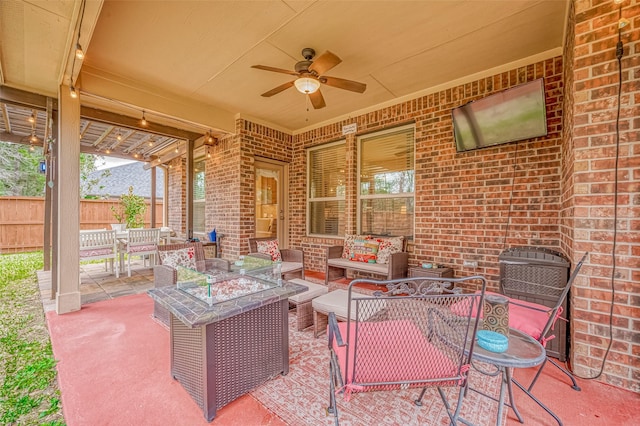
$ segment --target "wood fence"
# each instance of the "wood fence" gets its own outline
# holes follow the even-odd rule
[[[43,250],[44,232],[44,199],[40,197],[0,197],[0,253],[13,253]],[[117,205],[120,200],[80,200],[80,229],[111,229],[110,225],[114,222],[111,206]],[[163,214],[163,204],[156,204],[156,227],[161,226]],[[147,211],[145,217],[145,226],[149,228],[151,220],[150,202],[147,200]]]

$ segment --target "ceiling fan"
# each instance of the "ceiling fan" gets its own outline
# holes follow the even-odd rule
[[[325,73],[343,61],[339,57],[329,51],[324,52],[314,60],[315,52],[313,48],[304,48],[301,53],[305,60],[297,62],[294,67],[295,71],[261,65],[253,65],[252,68],[292,75],[298,78],[276,87],[262,94],[263,97],[270,97],[294,86],[302,93],[308,94],[312,104],[315,109],[319,109],[326,106],[322,93],[319,90],[321,83],[334,87],[359,93],[363,93],[366,89],[366,84],[350,80],[343,79],[335,77],[326,76]]]

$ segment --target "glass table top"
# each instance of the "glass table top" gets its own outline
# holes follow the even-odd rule
[[[261,258],[249,256],[243,256],[231,266],[231,271],[211,270],[200,272],[184,267],[177,267],[177,281],[176,285],[179,290],[209,305],[257,293],[269,289],[282,286],[281,263]]]

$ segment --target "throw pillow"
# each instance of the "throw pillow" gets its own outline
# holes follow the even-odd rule
[[[379,243],[379,249],[377,255],[377,263],[382,264],[387,264],[389,260],[389,256],[394,253],[402,252],[403,246],[404,237],[402,236],[395,237],[379,238],[377,240]]]
[[[281,253],[280,253],[278,245],[278,241],[276,238],[275,240],[261,241],[257,241],[257,247],[258,253],[261,253],[270,255],[272,261],[282,261]]]
[[[195,247],[188,247],[181,249],[164,251],[160,250],[158,251],[160,259],[162,264],[175,268],[179,266],[195,270],[196,268],[195,251]]]
[[[379,244],[377,241],[373,240],[359,239],[355,239],[353,245],[353,254],[350,260],[355,261],[367,263],[376,263],[376,256],[378,252]]]
[[[362,240],[366,240],[371,237],[368,235],[362,235],[346,234],[344,240],[344,244],[343,249],[342,258],[347,259],[351,259],[353,256],[353,247],[355,239]]]

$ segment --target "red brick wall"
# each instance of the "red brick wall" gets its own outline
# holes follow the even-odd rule
[[[186,239],[186,159],[182,158],[178,158],[171,161],[168,165],[167,173],[168,177],[168,226],[176,232],[176,236]]]
[[[601,379],[609,383],[636,391],[640,391],[640,276],[640,167],[640,42],[640,3],[636,0],[625,0],[622,5],[622,16],[628,18],[631,24],[622,30],[624,53],[622,60],[622,87],[620,105],[619,150],[616,143],[616,119],[618,84],[616,49],[619,8],[613,1],[585,0],[575,3],[575,28],[573,58],[569,67],[572,72],[573,124],[573,153],[568,153],[567,161],[573,160],[573,189],[574,221],[572,241],[574,259],[589,251],[588,265],[573,289],[573,367],[580,376],[593,377],[598,375],[611,335],[608,322],[612,321],[613,341]],[[617,242],[614,256],[615,204],[617,197]],[[618,155],[617,194],[615,189],[616,155]],[[613,308],[610,303],[614,289],[615,293]],[[613,317],[608,314],[613,309]]]
[[[248,252],[248,238],[255,234],[255,164],[256,156],[280,161],[287,164],[291,163],[291,135],[241,119],[236,121],[236,135],[221,139],[217,145],[211,149],[211,157],[206,164],[206,229],[216,228],[217,232],[224,235],[221,242],[222,257],[232,260]],[[292,214],[297,225],[297,214]]]
[[[558,248],[560,244],[558,217],[560,206],[561,128],[562,110],[562,59],[558,57],[439,92],[297,135],[294,139],[294,159],[299,158],[299,170],[292,170],[291,186],[304,188],[306,184],[305,168],[306,148],[341,139],[342,125],[356,122],[359,135],[409,123],[415,123],[416,156],[415,239],[409,248],[411,265],[427,262],[444,264],[453,268],[457,275],[484,274],[496,288],[499,273],[497,257],[504,248],[516,245],[532,245]],[[549,133],[546,137],[458,154],[454,146],[451,116],[452,108],[519,84],[545,77],[548,128]],[[305,226],[291,230],[293,246],[299,241],[305,250],[306,262],[311,269],[324,270],[324,249],[327,245],[341,244],[342,240],[311,238],[305,236]],[[356,231],[356,139],[354,135],[347,137],[348,183],[346,220],[348,233]],[[464,260],[477,260],[480,266],[474,270],[461,268]],[[290,208],[295,211],[306,212],[305,198],[301,197],[299,202]],[[513,200],[509,229],[509,199],[513,188]]]
[[[416,202],[415,239],[409,248],[411,265],[426,261],[451,266],[458,276],[483,273],[495,288],[499,275],[497,257],[506,246],[531,245],[559,249],[574,262],[586,251],[592,253],[572,292],[572,366],[580,376],[596,376],[609,340],[608,327],[611,291],[615,149],[615,121],[617,78],[615,55],[617,8],[608,0],[582,0],[571,4],[564,55],[459,86],[291,136],[271,128],[238,119],[235,134],[220,141],[207,165],[207,203],[206,226],[223,234],[223,256],[232,259],[246,252],[246,239],[253,234],[255,156],[259,156],[289,163],[290,246],[304,248],[307,268],[323,271],[325,247],[343,242],[339,239],[306,237],[306,148],[342,139],[342,125],[356,123],[359,135],[414,122],[416,130]],[[636,391],[640,390],[639,356],[640,352],[640,235],[640,149],[638,140],[640,91],[639,0],[625,0],[622,13],[632,22],[623,32],[624,45],[618,198],[618,240],[614,286],[616,291],[613,319],[613,345],[601,380]],[[455,152],[452,133],[451,108],[542,76],[545,80],[549,136],[465,153]],[[356,136],[347,135],[347,233],[356,231]],[[170,191],[171,212],[183,211],[184,193]],[[184,171],[169,171],[170,186],[184,177]],[[480,267],[474,270],[462,267],[463,260],[477,260]],[[513,189],[511,215],[508,210]]]

